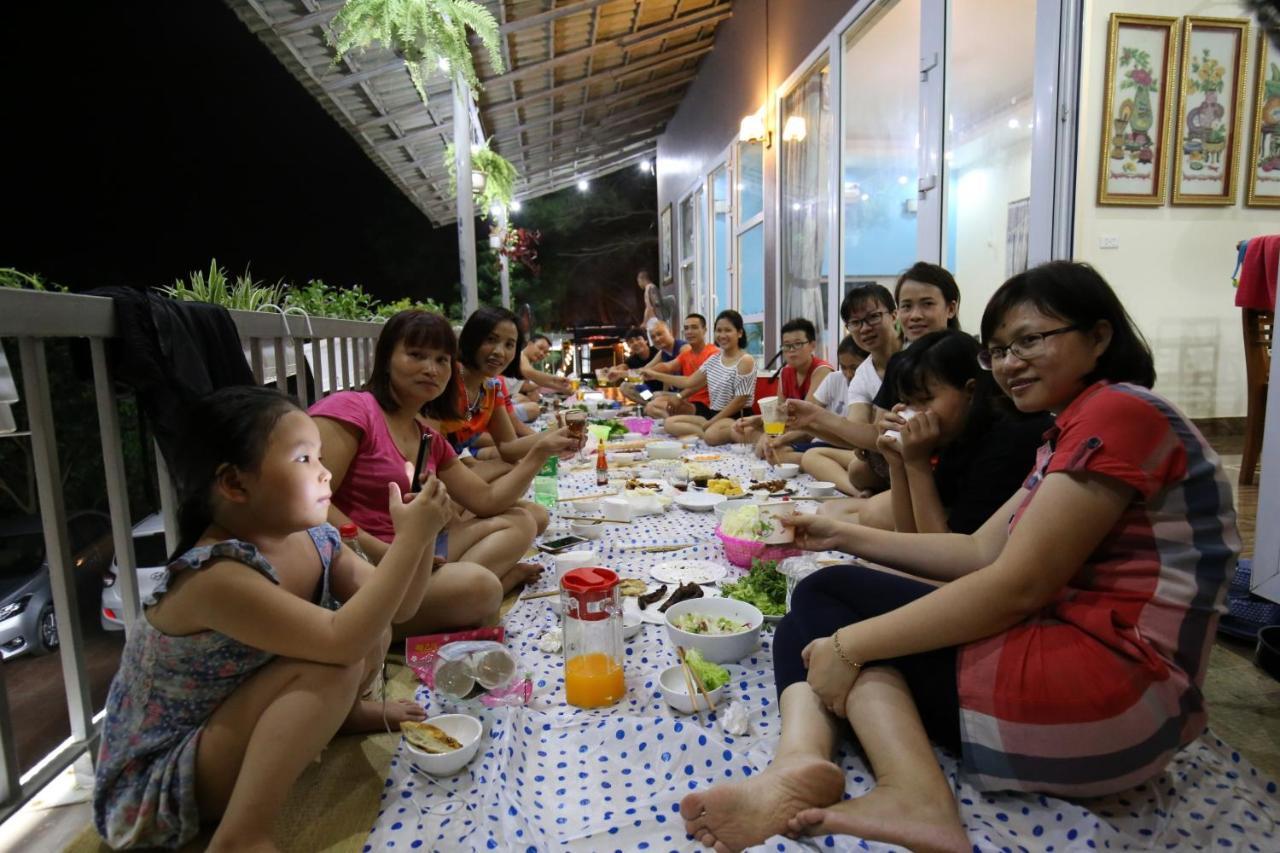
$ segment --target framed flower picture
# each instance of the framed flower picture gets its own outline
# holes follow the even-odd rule
[[[1257,40],[1256,91],[1253,115],[1252,141],[1247,169],[1249,173],[1246,200],[1247,205],[1257,207],[1280,207],[1280,50],[1270,43],[1265,32],[1260,32]]]
[[[1235,202],[1244,97],[1244,78],[1250,26],[1248,20],[1189,16],[1184,19],[1182,42],[1182,72],[1178,104],[1172,203],[1176,205],[1230,205]]]
[[[1098,205],[1160,205],[1164,203],[1170,136],[1171,105],[1175,96],[1175,62],[1177,54],[1177,18],[1114,13],[1110,16],[1106,64],[1103,126],[1099,172]]]

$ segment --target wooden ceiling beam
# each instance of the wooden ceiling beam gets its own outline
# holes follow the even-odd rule
[[[508,21],[500,25],[500,35],[505,35],[545,25],[559,19],[591,11],[614,0],[580,0],[580,2],[572,3],[524,18]]]

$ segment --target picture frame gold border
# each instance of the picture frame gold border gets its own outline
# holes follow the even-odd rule
[[[1254,106],[1248,171],[1249,175],[1246,190],[1245,204],[1249,207],[1262,208],[1271,208],[1280,207],[1280,196],[1259,196],[1256,191],[1257,163],[1261,149],[1262,107],[1264,103],[1265,83],[1267,72],[1268,43],[1266,31],[1260,28],[1257,37],[1257,51]]]

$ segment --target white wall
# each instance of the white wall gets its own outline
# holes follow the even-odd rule
[[[1244,161],[1237,180],[1235,205],[1221,208],[1173,207],[1169,205],[1151,208],[1098,206],[1096,202],[1109,15],[1113,12],[1174,16],[1245,17],[1241,3],[1212,0],[1101,0],[1087,4],[1084,23],[1074,257],[1092,264],[1110,281],[1154,348],[1159,376],[1156,388],[1194,417],[1232,417],[1245,415],[1245,384],[1241,323],[1230,281],[1239,240],[1280,231],[1280,211],[1244,207],[1247,154],[1252,124],[1257,23],[1251,28],[1240,155]],[[1117,249],[1099,249],[1102,237],[1118,238]]]

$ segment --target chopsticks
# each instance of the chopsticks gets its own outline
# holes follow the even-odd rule
[[[690,693],[692,703],[696,711],[696,700],[692,688],[692,684],[688,683],[691,676],[698,689],[707,705],[709,711],[715,712],[716,706],[700,677],[694,669],[688,664],[684,649],[677,645],[676,650],[682,666],[682,671],[685,675],[686,682]]]
[[[693,543],[688,544],[670,545],[621,545],[619,550],[652,553],[671,552],[695,547]]]
[[[548,590],[539,592],[526,594],[519,597],[520,601],[538,599],[558,595],[560,591],[557,587],[557,589]]]
[[[599,518],[588,516],[557,514],[558,519],[595,522],[605,524],[627,524],[632,523],[631,520],[619,520]]]
[[[590,500],[614,496],[618,495],[616,491],[609,491],[596,494],[583,495],[567,498],[562,498],[557,501],[561,503],[566,503],[585,500]]]

